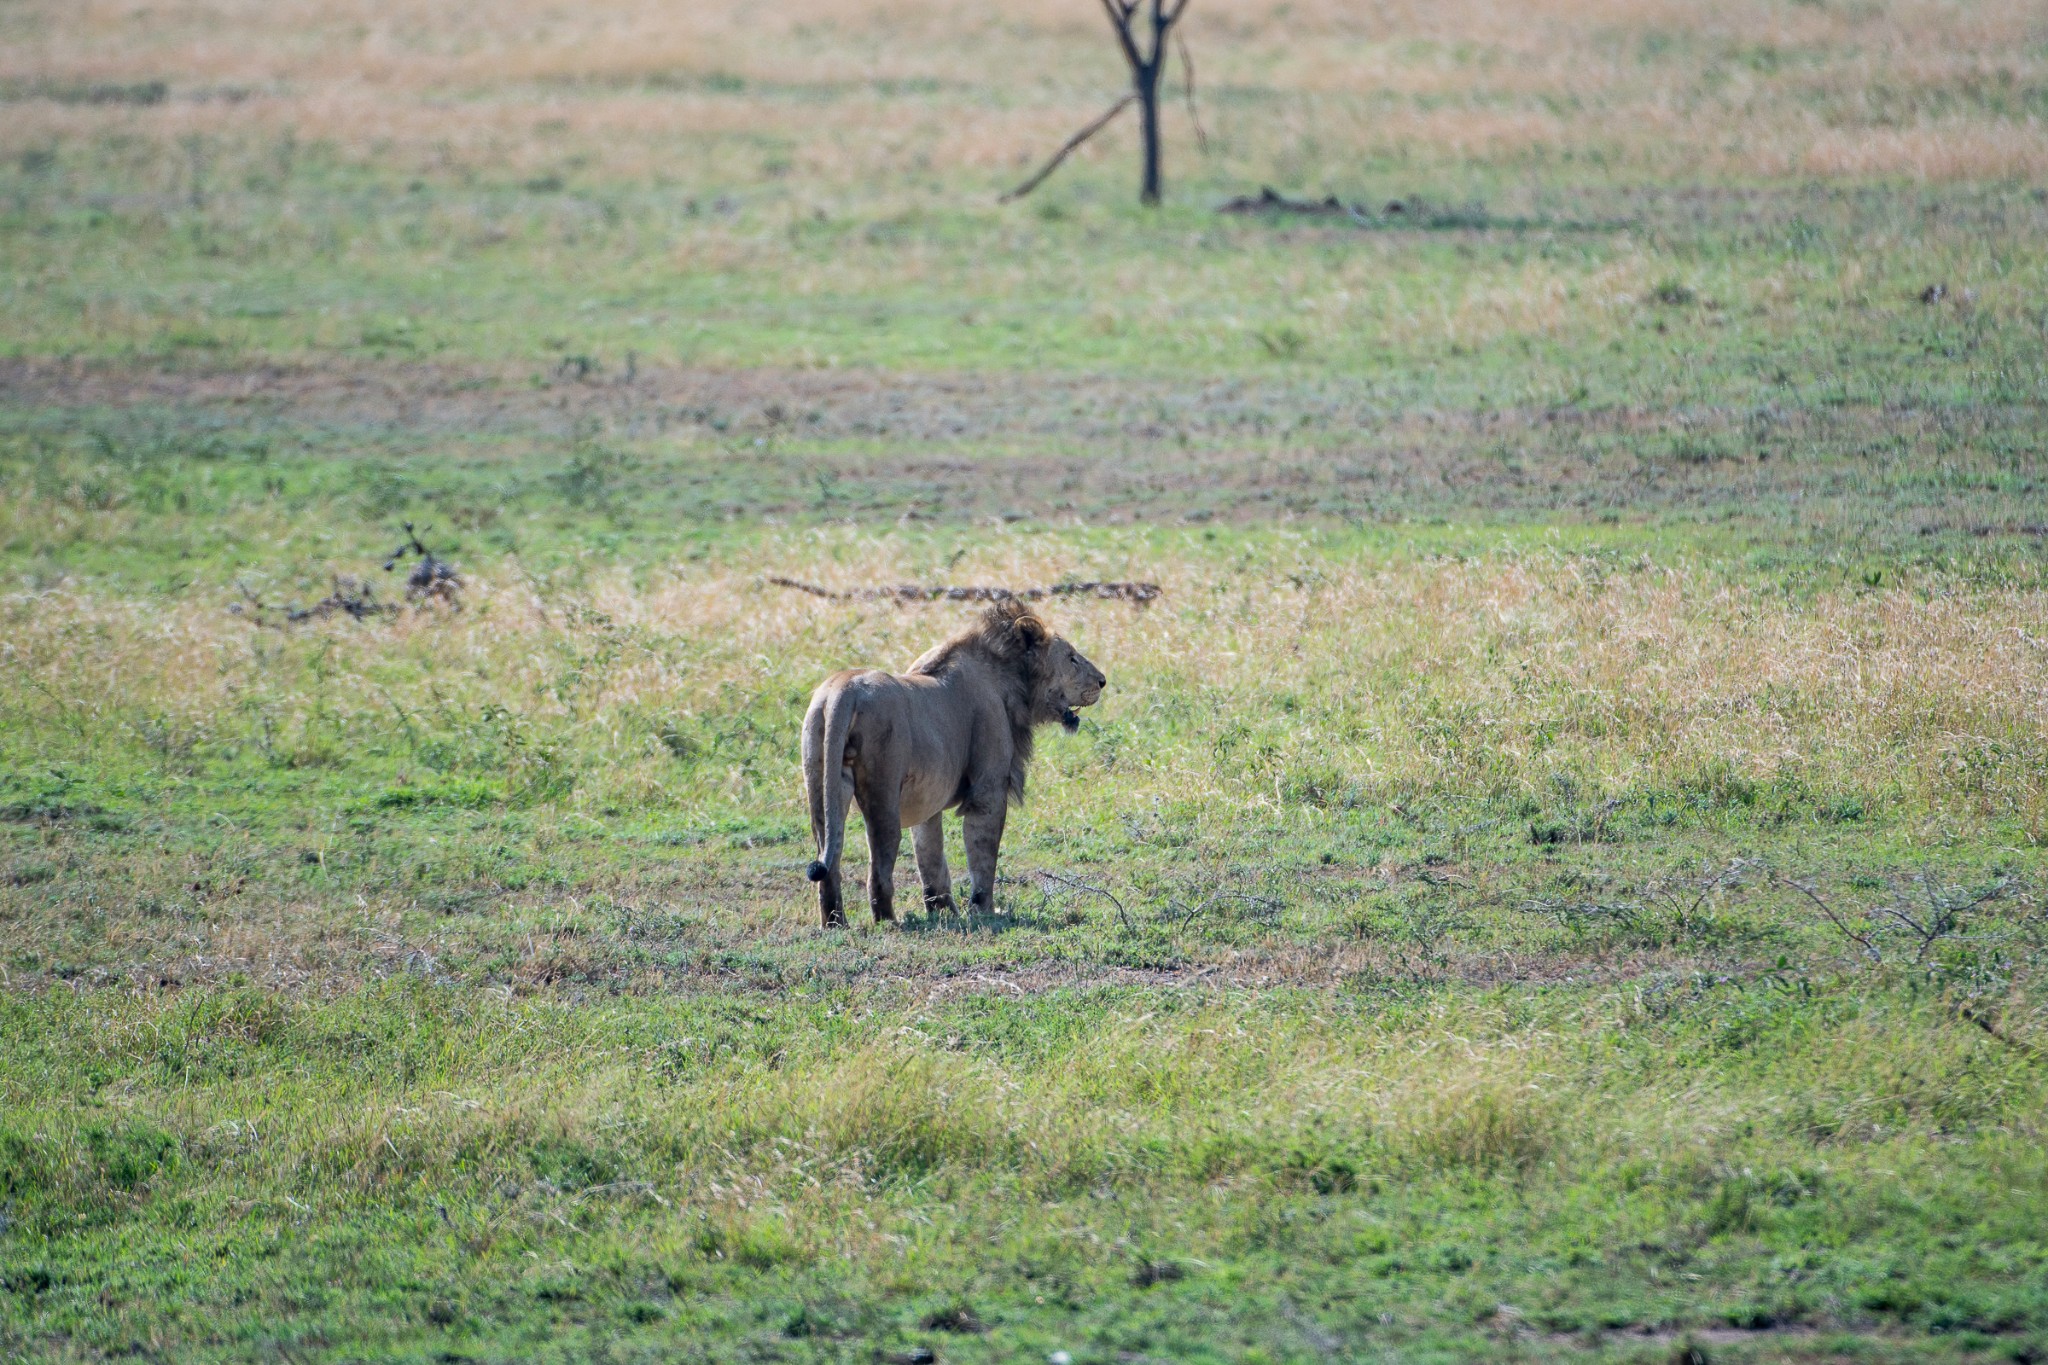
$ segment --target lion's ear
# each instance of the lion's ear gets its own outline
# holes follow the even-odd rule
[[[1042,620],[1033,615],[1019,616],[1015,623],[1015,629],[1021,639],[1033,648],[1043,647],[1052,637],[1049,629]]]

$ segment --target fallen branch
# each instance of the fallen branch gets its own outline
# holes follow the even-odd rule
[[[834,590],[779,575],[768,575],[764,581],[831,601],[1001,601],[1012,600],[1037,601],[1052,597],[1087,597],[1126,601],[1142,608],[1163,594],[1157,583],[1129,581],[1092,581],[1062,583],[1042,588],[1013,589],[991,586],[905,585]]]
[[[1246,892],[1217,890],[1191,905],[1184,903],[1177,898],[1169,897],[1159,915],[1161,921],[1182,929],[1233,901],[1242,902],[1250,908],[1252,914],[1263,922],[1271,923],[1285,912],[1285,903],[1277,899]]]
[[[1633,927],[1641,921],[1641,907],[1630,903],[1574,902],[1538,897],[1521,902],[1516,908],[1522,912],[1549,916],[1563,929],[1583,929],[1586,925],[1604,920],[1625,927]]]
[[[999,203],[1008,203],[1027,195],[1052,174],[1068,155],[1105,127],[1124,109],[1138,98],[1134,92],[1126,94],[1095,120],[1071,137],[1034,176],[999,198]]]
[[[1829,923],[1847,938],[1860,945],[1873,961],[1882,963],[1884,956],[1870,933],[1857,931],[1844,916],[1838,913],[1809,886],[1789,877],[1777,876],[1772,880],[1799,893],[1815,906]]]
[[[1124,906],[1119,898],[1106,889],[1078,879],[1042,871],[1038,871],[1031,874],[1043,883],[1052,883],[1067,889],[1093,894],[1109,901],[1114,907],[1125,930],[1134,931]]]
[[[1345,204],[1333,195],[1320,201],[1292,199],[1282,195],[1270,187],[1263,187],[1257,196],[1238,196],[1220,206],[1217,211],[1226,214],[1276,213],[1302,216],[1359,218],[1360,211]]]
[[[244,584],[236,584],[248,605],[232,604],[228,610],[237,614],[247,614],[260,625],[277,623],[272,618],[281,618],[281,623],[294,624],[345,614],[358,621],[399,611],[397,604],[375,602],[374,587],[351,576],[336,574],[329,596],[304,609],[292,604],[277,606],[265,602]]]

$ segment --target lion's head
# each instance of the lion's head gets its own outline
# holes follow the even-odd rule
[[[971,649],[985,653],[1016,681],[1012,714],[1026,726],[1058,722],[1071,733],[1079,728],[1078,709],[1095,704],[1107,682],[1104,673],[1048,625],[1026,602],[1011,598],[991,605],[976,624],[913,664],[912,672],[936,674],[963,651]]]
[[[1077,710],[1095,704],[1107,682],[1104,673],[1063,637],[1056,634],[1031,608],[1015,600],[993,606],[984,618],[992,626],[1003,622],[1032,653],[1031,682],[1032,723],[1058,722],[1071,733],[1078,730],[1080,721]]]

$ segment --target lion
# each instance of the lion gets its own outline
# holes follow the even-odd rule
[[[839,872],[849,800],[862,812],[869,842],[869,901],[876,923],[894,920],[894,871],[905,824],[912,829],[915,860],[928,914],[954,911],[940,817],[956,807],[962,816],[975,913],[992,913],[998,852],[1009,805],[1022,802],[1035,727],[1058,722],[1071,733],[1079,729],[1078,710],[1098,701],[1107,677],[1023,602],[1012,599],[991,606],[977,623],[924,654],[900,676],[875,669],[850,669],[833,674],[813,693],[802,731],[802,765],[817,856],[806,875],[819,885],[821,923],[828,928],[846,925]]]

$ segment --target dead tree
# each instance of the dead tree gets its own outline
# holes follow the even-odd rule
[[[460,575],[453,565],[434,554],[423,542],[410,521],[402,524],[407,539],[388,558],[383,568],[389,573],[409,555],[416,556],[416,562],[407,578],[407,598],[416,603],[434,599],[459,609],[462,583]]]
[[[1173,29],[1185,12],[1189,0],[1100,0],[1131,73],[1132,88],[1109,109],[1067,141],[1038,173],[1002,197],[1004,203],[1028,194],[1053,173],[1070,153],[1112,121],[1128,104],[1137,103],[1140,112],[1142,155],[1141,204],[1157,205],[1161,198],[1162,166],[1160,118],[1160,91],[1169,55]],[[1187,74],[1191,112],[1193,105],[1193,71],[1183,42],[1182,58]]]
[[[1101,0],[1131,71],[1140,111],[1143,160],[1141,203],[1157,205],[1161,196],[1161,159],[1159,109],[1159,90],[1169,52],[1169,34],[1184,12],[1189,0],[1132,0]],[[1143,46],[1135,30],[1142,9],[1147,14],[1150,37],[1149,49]]]

